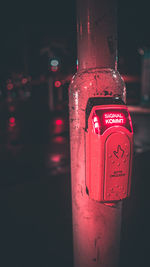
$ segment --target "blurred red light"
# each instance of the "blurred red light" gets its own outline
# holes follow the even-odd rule
[[[61,159],[60,155],[52,155],[51,157],[51,161],[56,163],[60,162],[60,157]]]
[[[10,90],[14,89],[13,88],[13,84],[12,83],[8,83],[7,85],[7,89]]]
[[[28,79],[27,78],[23,78],[22,80],[22,84],[26,84],[28,81]]]
[[[61,82],[59,81],[55,81],[54,86],[55,84],[55,88],[56,86],[57,88],[61,86]]]
[[[56,72],[58,70],[58,66],[51,66],[51,70],[52,72]]]
[[[65,138],[61,136],[58,136],[54,138],[53,141],[54,143],[58,143],[61,144],[65,143]]]
[[[56,125],[62,125],[63,124],[63,120],[61,119],[57,119],[55,122]]]
[[[9,109],[10,112],[14,112],[15,111],[15,107],[14,106],[10,106]]]
[[[10,117],[12,118],[9,118],[9,122],[11,123],[14,123],[15,122],[15,118],[14,117]]]
[[[13,127],[16,125],[15,118],[14,117],[10,117],[9,120],[9,124],[12,128]]]

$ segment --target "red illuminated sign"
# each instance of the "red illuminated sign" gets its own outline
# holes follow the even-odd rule
[[[104,113],[104,123],[105,125],[109,125],[112,124],[110,125],[121,124],[125,124],[125,117],[123,113]]]
[[[120,108],[106,108],[104,109],[97,109],[95,110],[93,115],[92,120],[94,131],[97,134],[102,134],[109,128],[115,126],[121,126],[126,128],[131,132],[133,132],[131,120],[129,113],[124,107],[124,109]]]

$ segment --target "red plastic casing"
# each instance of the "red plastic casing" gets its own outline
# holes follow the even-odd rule
[[[121,200],[126,198],[130,195],[131,185],[132,156],[133,152],[133,131],[132,124],[130,116],[128,109],[126,105],[102,105],[93,107],[88,118],[88,127],[85,134],[86,146],[86,184],[87,192],[90,198],[102,202],[112,202]],[[93,120],[94,116],[97,116],[100,129],[95,131]]]

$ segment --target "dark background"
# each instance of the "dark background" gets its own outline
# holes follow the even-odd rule
[[[1,75],[7,74],[8,72],[21,69],[24,70],[24,64],[26,60],[28,67],[28,73],[35,75],[39,75],[42,71],[40,59],[40,49],[45,45],[56,39],[67,43],[67,46],[70,50],[70,56],[75,62],[76,54],[76,5],[75,0],[57,1],[51,1],[47,4],[43,3],[33,3],[32,1],[28,4],[24,2],[18,4],[9,2],[5,4],[1,4],[0,49],[0,69]],[[140,73],[140,58],[137,49],[140,47],[147,47],[150,45],[149,24],[149,4],[147,0],[139,1],[126,1],[120,0],[118,3],[118,42],[120,67],[121,71],[131,73]],[[70,67],[72,63],[70,58]],[[69,66],[65,66],[65,68],[69,68]]]
[[[76,71],[76,0],[56,1],[40,2],[9,2],[1,3],[0,30],[0,93],[0,142],[0,266],[5,267],[11,266],[18,267],[56,267],[61,266],[72,267],[72,231],[70,177],[69,134],[68,111],[68,97],[67,93],[68,83],[64,84],[64,102],[58,104],[55,100],[53,112],[48,109],[48,84],[46,79],[49,75],[48,64],[48,54],[41,55],[41,50],[53,44],[55,52],[61,61],[61,67],[57,78],[64,80]],[[148,233],[149,223],[148,219],[149,201],[149,175],[150,169],[149,158],[149,114],[138,116],[132,114],[135,135],[141,140],[135,150],[133,164],[133,185],[130,199],[124,202],[124,209],[122,223],[120,263],[120,267],[129,266],[149,266],[149,237]],[[138,48],[150,48],[150,27],[149,5],[148,1],[120,0],[118,4],[118,46],[119,64],[118,69],[121,74],[133,75],[141,77],[141,56]],[[15,95],[8,98],[8,91],[6,86],[8,78],[18,79],[18,72],[32,77],[31,96],[27,99],[21,99]],[[128,103],[133,104],[135,100],[140,94],[140,84],[131,84],[128,88]],[[10,126],[9,119],[12,115],[16,122],[15,126]],[[66,50],[56,48],[54,43],[62,45]],[[42,76],[46,77],[45,82],[41,82]],[[144,130],[139,126],[142,121]],[[145,129],[148,129],[145,138]],[[22,87],[21,82],[18,93]],[[136,102],[139,106],[139,98]],[[59,121],[61,125],[57,125]]]

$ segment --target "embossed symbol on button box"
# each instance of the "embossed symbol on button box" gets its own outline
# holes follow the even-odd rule
[[[124,153],[124,150],[120,147],[122,146],[118,145],[117,150],[118,151],[113,151],[114,154],[118,159],[123,157]]]

